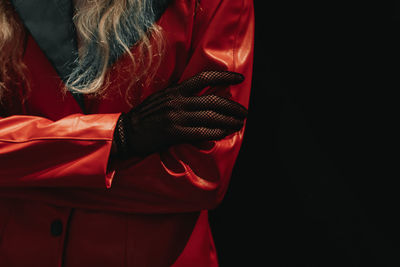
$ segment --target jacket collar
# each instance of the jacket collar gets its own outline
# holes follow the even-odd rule
[[[71,70],[72,63],[76,55],[77,49],[77,44],[75,36],[75,29],[72,22],[72,1],[68,0],[38,0],[34,1],[20,0],[11,0],[11,1],[25,26],[54,67],[62,80],[66,79]]]
[[[66,81],[71,71],[78,54],[76,35],[76,30],[72,21],[73,11],[72,0],[37,0],[33,1],[21,0],[11,0],[11,1],[25,26],[53,66],[63,81]],[[152,5],[154,12],[154,22],[160,18],[172,0],[153,0]],[[122,54],[124,50],[117,50],[111,52],[110,64],[113,64]],[[133,33],[129,41],[132,47],[138,40],[137,35]],[[143,29],[146,31],[148,26],[143,25]],[[111,47],[118,47],[116,44]]]

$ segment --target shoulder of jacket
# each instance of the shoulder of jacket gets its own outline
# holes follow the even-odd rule
[[[201,8],[210,9],[217,8],[222,5],[228,5],[232,7],[240,7],[253,6],[253,0],[189,0],[190,1],[194,1],[196,6],[200,7]]]

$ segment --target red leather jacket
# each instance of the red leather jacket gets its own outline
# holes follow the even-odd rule
[[[101,100],[85,97],[85,107],[89,114],[84,114],[72,95],[63,96],[60,89],[61,80],[33,38],[29,35],[24,58],[29,71],[32,90],[29,99],[21,104],[23,112],[0,118],[0,266],[39,266],[43,267],[70,266],[76,267],[83,266],[218,266],[216,253],[208,222],[207,210],[215,208],[222,199],[227,189],[232,169],[243,138],[243,129],[219,141],[209,142],[205,147],[186,144],[173,146],[165,152],[153,154],[143,159],[134,159],[123,165],[107,166],[111,147],[114,128],[120,112],[127,112],[130,108],[125,102],[124,95],[115,91],[125,87],[118,79],[118,75],[130,75],[120,71],[131,60],[124,56],[110,68],[111,81],[110,97]],[[175,82],[184,80],[204,70],[228,70],[242,73],[247,78],[242,84],[219,89],[216,93],[227,96],[247,107],[250,93],[253,57],[254,24],[253,5],[252,0],[203,0],[196,10],[196,0],[174,0],[157,22],[163,29],[167,46],[156,80],[142,91],[142,98]]]

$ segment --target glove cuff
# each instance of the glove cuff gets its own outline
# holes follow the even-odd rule
[[[124,112],[118,119],[114,133],[114,140],[116,144],[117,148],[117,158],[122,159],[126,159],[130,157],[132,153],[130,151],[130,144],[129,135],[130,125],[129,118],[126,113],[125,115]]]

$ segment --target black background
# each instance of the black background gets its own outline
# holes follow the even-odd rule
[[[382,1],[378,3],[334,1],[293,2],[283,1],[255,1],[256,23],[255,56],[253,85],[245,137],[226,197],[218,208],[210,212],[210,220],[221,266],[400,266],[400,198],[398,150],[398,98],[394,95],[399,88],[400,44],[400,16],[398,3]]]

